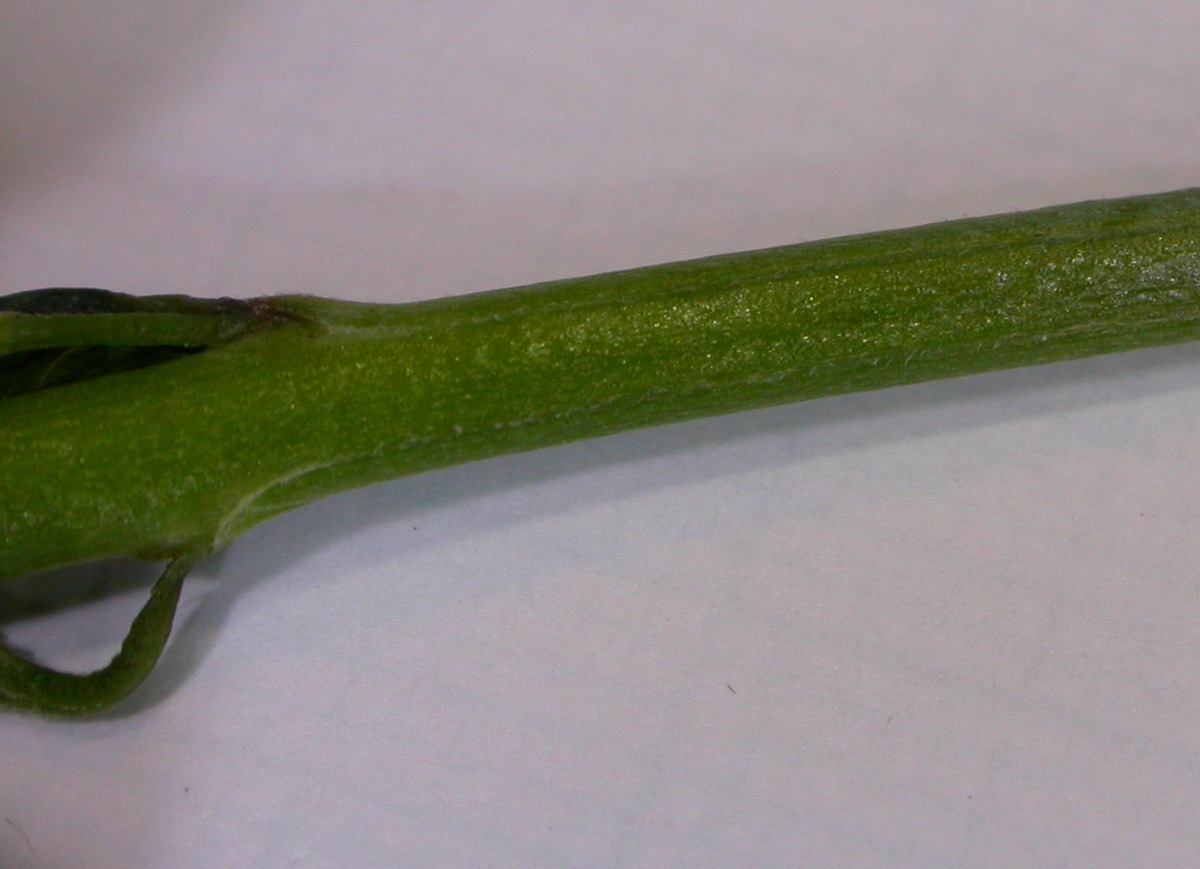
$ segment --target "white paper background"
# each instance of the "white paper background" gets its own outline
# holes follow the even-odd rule
[[[256,529],[198,570],[177,638],[148,687],[113,716],[81,724],[0,717],[0,865],[17,869],[249,866],[787,867],[1186,866],[1200,853],[1200,505],[1200,347],[1183,347],[824,401],[643,432],[401,480],[316,504]],[[1184,0],[608,3],[198,0],[86,3],[0,4],[0,293],[56,284],[221,296],[305,291],[354,299],[403,301],[856,231],[1200,183],[1200,10]],[[92,667],[110,655],[141,598],[131,593],[49,619],[6,626],[6,635],[62,666]]]

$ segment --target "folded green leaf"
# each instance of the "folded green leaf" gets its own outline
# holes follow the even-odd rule
[[[93,288],[55,288],[19,293],[0,298],[0,400],[53,387],[151,366],[190,355],[242,336],[273,321],[278,315],[262,305],[233,299],[205,300],[182,296],[137,297]]]

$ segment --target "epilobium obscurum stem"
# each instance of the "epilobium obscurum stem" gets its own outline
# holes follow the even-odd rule
[[[83,677],[54,673],[6,650],[0,655],[0,704],[54,714],[88,714],[121,699],[149,672],[167,636],[176,594],[188,566],[255,524],[291,508],[348,488],[458,463],[646,426],[855,391],[1191,340],[1200,337],[1200,191],[1191,190],[929,225],[405,305],[381,306],[290,296],[245,301],[125,296],[93,290],[41,291],[0,298],[0,580],[75,563],[122,556],[173,561],[112,667]]]

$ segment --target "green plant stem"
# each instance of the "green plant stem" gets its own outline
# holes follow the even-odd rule
[[[673,264],[408,305],[384,306],[285,296],[248,303],[253,316],[223,326],[206,350],[167,362],[34,391],[0,403],[0,579],[79,562],[120,556],[193,560],[273,515],[340,490],[467,461],[658,424],[843,393],[1200,338],[1200,191],[1183,191],[947,223]],[[56,346],[50,314],[0,315],[0,353]],[[205,333],[169,311],[95,314],[96,327],[117,333],[116,317],[172,317],[169,335]],[[88,345],[87,325],[71,314],[70,341]]]

